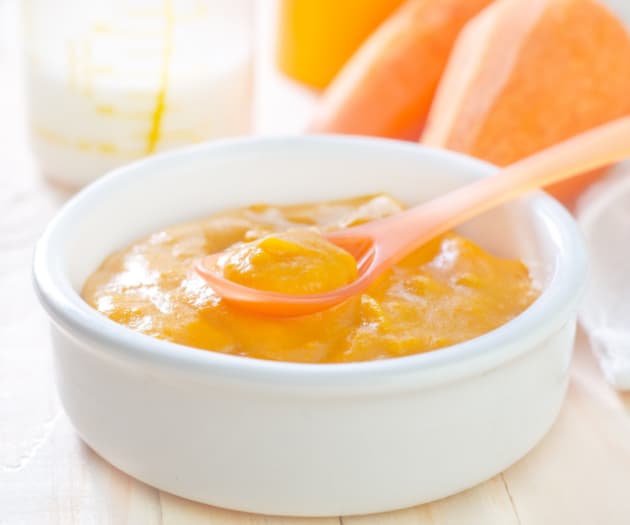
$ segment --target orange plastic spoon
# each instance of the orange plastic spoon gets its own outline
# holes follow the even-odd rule
[[[393,265],[431,239],[494,207],[516,198],[527,192],[630,157],[630,116],[594,129],[528,157],[503,169],[495,175],[467,185],[393,216],[348,229],[324,234],[327,240],[348,251],[357,259],[358,278],[350,284],[326,293],[307,295],[296,295],[252,289],[223,278],[218,261],[222,254],[211,255],[198,262],[197,271],[221,297],[235,305],[262,314],[280,317],[288,317],[314,313],[331,307],[365,290],[376,278]]]

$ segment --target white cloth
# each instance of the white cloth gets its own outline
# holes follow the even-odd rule
[[[585,237],[589,252],[590,264],[589,282],[580,313],[580,321],[587,333],[596,356],[605,375],[611,384],[620,390],[630,390],[630,161],[615,167],[608,176],[585,193],[578,204],[576,215]]]
[[[584,233],[590,254],[590,280],[580,314],[580,322],[588,334],[593,350],[606,377],[611,384],[621,390],[630,390],[630,162],[617,166],[604,180],[593,187],[584,195],[578,204],[577,217]],[[605,4],[630,27],[630,0],[603,0]]]

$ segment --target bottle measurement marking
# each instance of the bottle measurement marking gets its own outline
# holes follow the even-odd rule
[[[42,141],[60,148],[118,158],[135,158],[156,152],[164,147],[201,142],[218,133],[206,117],[202,118],[194,112],[190,114],[187,97],[180,87],[189,83],[214,81],[213,77],[207,78],[189,63],[181,64],[176,38],[188,30],[199,32],[205,28],[198,15],[207,12],[208,6],[201,1],[186,8],[172,0],[161,0],[161,9],[125,19],[111,19],[93,20],[85,27],[68,36],[62,51],[66,59],[56,63],[63,67],[56,78],[51,75],[51,79],[65,84],[65,89],[75,96],[77,114],[81,114],[87,124],[84,130],[69,124],[55,130],[55,124],[37,115],[31,123],[34,134]],[[113,134],[108,130],[120,125],[117,133]],[[227,79],[232,71],[221,71]],[[240,61],[234,68],[240,74]],[[217,82],[224,80],[217,72]],[[193,90],[191,96],[197,96],[197,91]]]
[[[172,54],[174,26],[174,18],[172,0],[164,0],[164,47],[162,61],[162,68],[160,78],[160,87],[156,99],[155,108],[148,137],[146,153],[150,154],[154,152],[157,146],[159,139],[163,117],[165,110],[167,89],[169,78],[170,63]]]

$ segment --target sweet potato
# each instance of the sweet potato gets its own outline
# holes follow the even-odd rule
[[[437,92],[422,139],[424,144],[460,151],[502,166],[598,125],[630,113],[630,37],[621,22],[603,6],[594,0],[498,0],[466,25],[458,39]],[[570,205],[583,189],[599,175],[592,173],[548,188],[551,193]]]

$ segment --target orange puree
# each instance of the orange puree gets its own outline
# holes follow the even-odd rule
[[[238,245],[229,250],[223,266],[223,274],[225,278],[243,285],[256,289],[294,294],[311,294],[327,292],[343,286],[355,280],[357,276],[356,260],[347,252],[324,239],[318,232],[306,229],[296,229],[277,234],[273,234],[243,245]]]
[[[401,205],[386,195],[376,195],[341,201],[289,206],[258,205],[220,213],[205,219],[164,229],[111,255],[87,281],[82,293],[87,302],[110,319],[150,336],[203,349],[264,359],[316,363],[358,361],[395,357],[433,350],[473,338],[504,324],[527,308],[537,296],[526,267],[519,261],[496,258],[454,232],[435,239],[416,251],[375,282],[367,292],[325,312],[288,319],[266,318],[228,306],[194,271],[194,263],[202,256],[230,248],[224,270],[228,278],[249,286],[291,293],[313,293],[329,290],[351,281],[357,273],[353,258],[323,240],[311,227],[324,231],[348,227],[400,211]]]

